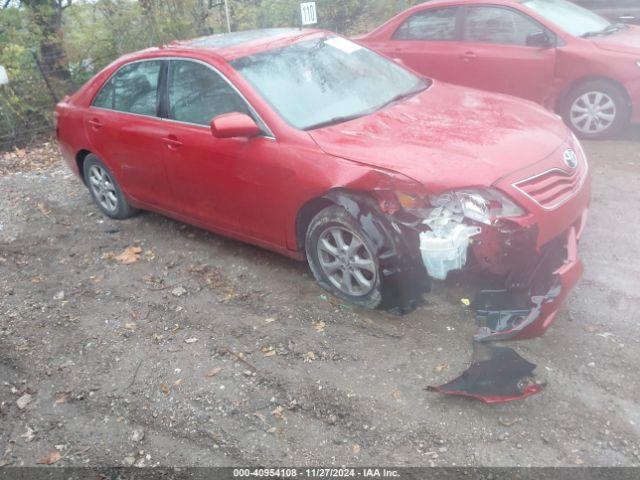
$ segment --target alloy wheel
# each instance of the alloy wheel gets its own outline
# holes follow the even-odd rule
[[[361,238],[355,233],[344,227],[334,227],[327,228],[320,236],[317,245],[317,252],[320,267],[333,286],[349,296],[364,296],[371,292],[376,283],[377,275],[377,269],[376,264],[371,253]]]
[[[103,208],[109,212],[115,212],[118,208],[118,194],[114,182],[108,172],[103,168],[98,165],[92,165],[89,171],[89,185],[96,199]]]
[[[585,134],[596,134],[601,133],[610,128],[616,119],[617,109],[615,102],[610,96],[602,92],[593,91],[585,93],[578,97],[571,106],[570,113],[571,122],[576,129]]]

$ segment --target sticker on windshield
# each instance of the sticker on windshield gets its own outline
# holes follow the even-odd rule
[[[348,54],[351,54],[363,48],[359,45],[346,39],[339,37],[333,37],[328,39],[324,42],[325,44],[340,50]]]

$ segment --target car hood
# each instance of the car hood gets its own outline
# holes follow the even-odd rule
[[[635,26],[631,26],[626,30],[611,35],[593,38],[593,42],[600,48],[605,50],[624,53],[640,55],[640,27]]]
[[[424,92],[407,100],[389,106],[375,113],[345,123],[308,131],[316,143],[328,154],[400,173],[422,183],[432,193],[463,187],[488,187],[509,174],[542,161],[567,140],[571,133],[557,116],[528,101],[437,82]]]

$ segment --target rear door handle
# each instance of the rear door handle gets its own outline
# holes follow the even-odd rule
[[[468,51],[461,55],[460,58],[465,61],[469,61],[477,59],[478,57],[476,53],[471,51]]]
[[[94,130],[97,130],[101,128],[102,127],[102,123],[97,119],[94,118],[94,119],[89,120],[88,122]]]
[[[167,137],[163,138],[163,140],[167,146],[167,148],[171,150],[175,150],[182,146],[182,144],[175,135],[170,135]]]

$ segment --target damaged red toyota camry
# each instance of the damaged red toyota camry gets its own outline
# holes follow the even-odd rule
[[[560,304],[582,272],[576,249],[585,226],[590,196],[589,167],[580,144],[559,117],[528,101],[451,85],[425,78],[390,60],[340,36],[320,30],[276,29],[211,36],[142,51],[118,59],[56,108],[57,133],[65,161],[87,186],[98,207],[110,218],[125,219],[139,209],[153,211],[308,262],[318,284],[335,295],[361,307],[405,311],[414,307],[433,279],[444,280],[452,270],[480,269],[504,279],[505,292],[484,292],[485,324],[478,335],[484,338],[519,338],[542,334],[552,321]],[[525,303],[504,312],[503,299],[513,302],[520,294]],[[498,297],[502,311],[491,310]]]

